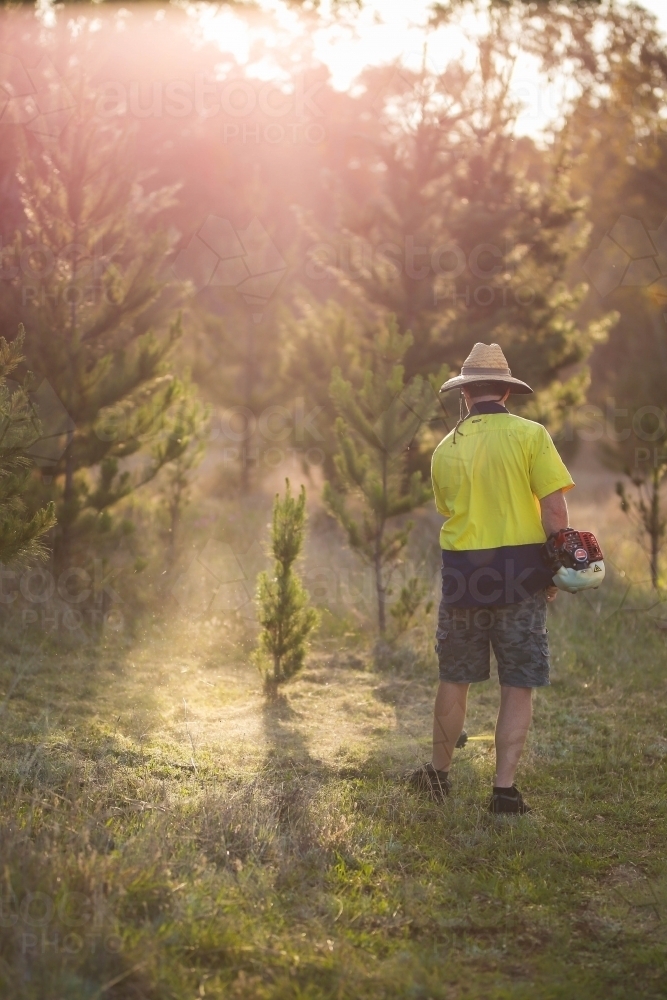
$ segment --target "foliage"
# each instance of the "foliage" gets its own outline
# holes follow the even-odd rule
[[[425,616],[429,615],[433,607],[433,601],[428,599],[430,588],[429,582],[420,577],[416,576],[411,578],[402,586],[397,599],[392,605],[390,609],[392,624],[392,633],[397,637],[401,635],[414,625],[418,613]]]
[[[626,485],[622,480],[617,483],[616,491],[620,499],[622,511],[632,517],[639,529],[641,535],[647,542],[652,585],[658,591],[660,583],[660,555],[667,530],[667,516],[664,510],[664,499],[662,495],[662,486],[667,474],[667,460],[663,459],[655,462],[648,471],[635,470],[627,473],[635,489],[634,496],[629,493]]]
[[[47,555],[43,537],[55,524],[54,504],[50,503],[31,514],[27,510],[24,496],[33,468],[33,462],[29,454],[30,448],[40,436],[40,426],[28,393],[30,380],[12,390],[7,386],[7,379],[25,359],[22,353],[24,330],[20,326],[17,338],[10,343],[0,336],[0,564],[22,562],[32,559],[43,559]]]
[[[407,377],[435,372],[445,360],[451,367],[460,365],[475,340],[499,342],[513,368],[538,391],[527,412],[558,430],[569,407],[584,400],[587,384],[585,364],[594,347],[603,342],[614,317],[605,313],[584,321],[577,311],[586,293],[586,284],[572,279],[589,231],[585,201],[572,192],[573,159],[563,135],[541,152],[529,138],[516,139],[514,128],[518,110],[508,85],[513,70],[517,40],[551,59],[538,36],[533,10],[522,19],[521,5],[514,5],[514,16],[482,3],[486,16],[480,18],[477,65],[472,69],[452,59],[441,73],[432,67],[427,46],[420,70],[386,67],[365,72],[366,95],[350,113],[359,117],[359,129],[351,144],[357,169],[342,172],[331,192],[337,208],[334,230],[304,214],[312,270],[338,285],[336,293],[373,318],[394,313],[401,329],[410,329],[414,339],[405,359]],[[552,4],[548,13],[558,23],[559,13]],[[528,30],[517,34],[518,19]]]
[[[257,596],[261,629],[260,650],[270,658],[272,672],[266,676],[271,687],[288,680],[301,669],[306,654],[308,637],[318,623],[319,616],[316,610],[308,606],[308,596],[299,577],[293,567],[303,547],[306,518],[305,504],[306,498],[305,489],[302,485],[298,498],[292,497],[290,483],[287,478],[284,498],[276,494],[273,508],[271,550],[275,562],[272,576],[263,571],[259,576]],[[261,655],[257,659],[261,667]]]
[[[303,454],[305,468],[309,469],[308,455],[313,451],[321,459],[325,478],[332,479],[335,473],[334,457],[337,450],[337,441],[335,432],[336,404],[329,391],[332,371],[337,368],[345,380],[358,384],[363,376],[364,357],[372,348],[373,329],[350,308],[332,298],[321,304],[309,294],[301,293],[295,297],[293,310],[284,310],[282,321],[282,334],[284,345],[284,382],[294,398],[303,398],[303,409],[306,415],[303,428],[295,428],[294,443],[299,453]]]
[[[165,467],[162,490],[168,516],[169,556],[172,561],[178,549],[179,532],[184,509],[190,498],[193,474],[205,454],[210,408],[202,403],[195,388],[186,379],[183,395],[174,408],[171,435],[162,445],[165,450],[162,463]],[[184,451],[182,447],[184,441],[188,443]],[[175,457],[168,458],[170,451]]]
[[[156,189],[183,181],[182,190],[162,214],[186,244],[211,212],[242,227],[256,215],[276,240],[282,254],[304,264],[286,274],[274,301],[287,301],[295,291],[295,275],[319,304],[343,292],[360,310],[394,312],[415,339],[406,359],[407,375],[432,371],[445,359],[453,366],[463,360],[473,338],[500,339],[513,367],[539,388],[530,412],[556,432],[566,410],[581,401],[587,389],[587,358],[593,346],[596,379],[591,391],[608,391],[601,367],[606,306],[593,292],[584,306],[578,305],[586,251],[577,250],[590,219],[596,226],[594,242],[622,210],[634,214],[642,185],[624,188],[627,177],[645,181],[644,192],[661,197],[660,168],[645,173],[646,161],[662,131],[663,44],[648,11],[616,4],[509,3],[465,0],[433,7],[433,26],[450,21],[469,35],[469,60],[449,60],[444,70],[427,43],[422,66],[397,64],[368,71],[361,86],[342,93],[332,88],[322,67],[314,71],[305,33],[302,47],[270,50],[285,76],[309,72],[305,86],[316,83],[314,123],[327,122],[322,143],[261,141],[268,119],[257,107],[247,123],[260,142],[224,141],[218,115],[179,117],[145,111],[124,164],[155,180]],[[94,16],[81,5],[80,23],[89,27],[70,33],[65,12],[51,12],[58,25],[49,29],[34,17],[4,23],[3,52],[17,52],[26,66],[36,67],[47,56],[73,91],[78,69],[96,75],[102,65],[113,66],[112,78],[135,105],[138,80],[150,77],[163,97],[168,80],[191,80],[195,71],[213,77],[220,58],[217,46],[199,35],[196,46],[186,28],[184,11],[174,8],[158,24],[138,13],[131,32],[117,31],[112,10],[105,31],[92,30]],[[287,346],[272,312],[255,330],[248,315],[231,304],[240,298],[234,287],[225,298],[217,288],[202,291],[196,332],[185,345],[195,378],[216,405],[248,408],[256,420],[267,405],[290,405],[293,383],[276,379]],[[508,80],[525,56],[556,77],[565,70],[582,87],[580,100],[564,99],[554,133],[518,138],[515,126],[520,109]],[[5,221],[22,225],[14,187],[16,131],[9,130],[0,172]],[[629,295],[608,356],[616,364],[619,348],[633,335],[634,307]],[[238,455],[245,476],[263,442],[260,435],[248,443],[230,440],[230,456]],[[307,244],[300,253],[294,206],[308,219]],[[310,387],[309,364],[295,365],[300,396]],[[229,56],[229,79],[243,79],[244,69]],[[427,469],[425,448],[418,457],[411,449],[410,466]],[[302,258],[323,253],[327,265],[312,268]],[[640,354],[656,357],[649,338],[641,336]],[[113,120],[120,126],[131,116],[126,102]],[[451,244],[458,250],[442,254],[433,267],[432,253]],[[329,464],[329,440],[322,446]]]
[[[132,142],[129,130],[108,120],[100,122],[94,119],[91,96],[84,87],[76,115],[56,143],[39,149],[23,141],[18,177],[24,218],[9,251],[19,264],[1,284],[0,318],[11,325],[24,318],[26,326],[26,353],[38,376],[47,380],[75,427],[65,454],[55,456],[40,494],[56,502],[59,529],[55,541],[57,563],[79,553],[83,544],[92,541],[98,549],[112,525],[110,509],[188,449],[191,434],[175,416],[186,389],[170,371],[168,356],[181,334],[181,320],[174,310],[179,289],[165,281],[164,262],[170,241],[159,225],[159,215],[173,200],[174,188],[148,192],[132,167]],[[139,454],[147,455],[143,462],[127,462]]]
[[[406,475],[407,451],[424,423],[430,419],[436,400],[436,388],[447,372],[442,371],[431,381],[418,375],[406,384],[403,360],[412,342],[411,333],[400,334],[395,320],[391,318],[381,324],[373,339],[372,354],[365,359],[365,372],[361,386],[356,388],[335,368],[331,384],[331,395],[339,414],[335,427],[339,450],[335,458],[337,485],[327,481],[323,494],[326,505],[345,530],[350,545],[373,569],[377,601],[379,633],[386,630],[386,595],[391,572],[408,542],[412,525],[409,521],[393,531],[388,530],[389,522],[423,505],[431,496],[431,488],[419,471]],[[350,505],[350,497],[360,508],[358,515]]]
[[[621,273],[615,287],[602,286],[590,298],[605,293],[606,300],[617,309],[617,320],[609,339],[596,353],[591,398],[598,406],[597,419],[602,431],[599,450],[606,465],[626,476],[616,485],[622,508],[635,524],[647,551],[653,587],[661,585],[660,558],[666,527],[662,492],[667,466],[667,363],[665,297],[665,251],[667,204],[663,181],[667,158],[667,142],[662,124],[663,90],[667,77],[663,44],[646,13],[633,8],[628,20],[616,20],[609,40],[616,52],[607,95],[594,103],[584,94],[567,126],[580,159],[577,185],[591,190],[591,215],[595,223],[594,245],[616,252],[622,273],[632,257],[642,256],[645,270],[642,280],[625,282]],[[628,104],[629,93],[642,94],[642,99]],[[626,44],[629,37],[636,39],[630,48]],[[619,239],[626,249],[618,251]]]
[[[283,345],[272,317],[262,314],[258,318],[242,307],[232,308],[218,296],[210,296],[197,308],[197,334],[188,349],[191,357],[194,377],[208,400],[222,410],[222,420],[226,474],[229,479],[231,469],[237,469],[236,485],[244,495],[257,487],[265,465],[265,453],[286,441],[282,423],[274,434],[271,422],[272,408],[278,407],[281,415],[285,414],[285,402],[289,401],[282,376],[281,356]]]
[[[636,6],[624,17],[612,17],[608,44],[615,56],[608,69],[608,92],[602,96],[582,95],[567,127],[579,159],[577,183],[581,191],[590,191],[590,214],[595,226],[592,244],[606,264],[599,289],[591,293],[588,310],[597,308],[601,296],[616,309],[618,319],[606,344],[601,345],[594,359],[591,399],[598,406],[599,450],[605,464],[626,476],[617,486],[622,508],[635,524],[648,556],[653,587],[661,586],[660,558],[666,531],[663,493],[667,450],[667,323],[665,286],[667,235],[667,198],[664,181],[667,164],[667,139],[663,125],[664,93],[667,77],[663,39],[647,13]],[[627,266],[644,267],[644,273],[637,281],[625,277]],[[617,281],[609,270],[610,254],[616,254]],[[630,258],[642,258],[630,265]]]

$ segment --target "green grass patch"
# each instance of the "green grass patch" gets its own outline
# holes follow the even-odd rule
[[[475,737],[454,761],[454,793],[443,806],[423,801],[407,789],[400,776],[427,753],[433,675],[369,670],[369,661],[317,659],[275,704],[264,705],[252,670],[225,671],[213,655],[215,635],[193,653],[190,635],[180,647],[166,638],[134,648],[7,652],[0,675],[2,695],[0,849],[0,980],[2,996],[28,1000],[153,1000],[242,997],[272,1000],[364,1000],[418,998],[437,1000],[605,1000],[664,997],[667,951],[667,867],[663,845],[667,826],[666,635],[645,613],[620,605],[620,596],[610,587],[601,600],[560,596],[550,622],[554,685],[536,695],[535,721],[518,781],[534,811],[527,817],[493,818],[486,809],[493,768],[492,733],[497,701],[494,681],[473,691],[467,730]]]

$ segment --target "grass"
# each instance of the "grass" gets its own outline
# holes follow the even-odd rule
[[[454,793],[443,806],[418,799],[400,780],[404,771],[426,757],[434,676],[414,664],[378,673],[360,647],[338,658],[322,651],[274,703],[263,700],[259,676],[220,648],[216,628],[173,622],[169,631],[154,631],[133,643],[64,650],[34,643],[6,653],[0,675],[2,695],[0,849],[0,982],[2,995],[18,1000],[191,1000],[198,997],[297,1000],[404,998],[522,1000],[587,1000],[667,996],[667,863],[664,852],[667,806],[665,699],[667,692],[667,634],[610,587],[599,601],[560,596],[550,622],[554,685],[536,694],[535,721],[518,781],[535,811],[525,818],[494,818],[485,811],[493,769],[492,732],[497,700],[495,680],[473,691],[467,728],[474,738],[454,761]]]

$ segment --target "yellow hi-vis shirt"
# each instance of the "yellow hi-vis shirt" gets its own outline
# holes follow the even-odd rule
[[[436,447],[432,460],[432,481],[437,510],[446,518],[439,534],[442,550],[465,551],[544,543],[545,535],[541,521],[539,500],[558,490],[570,490],[574,483],[547,430],[540,424],[510,413],[496,403],[495,412],[482,413],[474,411],[458,428],[455,441],[453,430]]]

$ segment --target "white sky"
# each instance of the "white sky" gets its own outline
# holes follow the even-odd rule
[[[656,15],[659,23],[663,31],[667,31],[667,0],[641,0],[641,6],[642,6]]]

